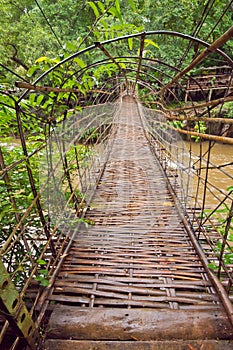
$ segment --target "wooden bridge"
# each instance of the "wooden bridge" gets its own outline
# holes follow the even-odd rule
[[[96,350],[141,350],[229,350],[233,345],[232,266],[232,222],[233,212],[232,163],[213,164],[210,153],[217,141],[232,145],[232,138],[200,131],[201,120],[232,125],[232,118],[211,117],[210,110],[232,101],[232,60],[218,49],[223,39],[211,45],[180,34],[159,31],[132,35],[139,45],[139,57],[113,57],[112,44],[119,40],[128,40],[129,36],[96,44],[64,60],[44,73],[33,83],[17,83],[18,87],[25,89],[12,107],[17,121],[22,151],[20,159],[8,159],[9,148],[0,147],[1,182],[7,203],[3,218],[0,258],[0,343],[1,349],[34,349],[59,350],[63,349]],[[224,96],[214,100],[207,96],[206,100],[185,105],[173,88],[174,84],[182,90],[187,78],[187,73],[213,51],[230,68]],[[178,40],[196,41],[205,48],[193,64],[178,70],[159,60],[144,58],[143,53],[146,35],[157,36],[170,35]],[[118,72],[101,86],[90,89],[85,99],[81,92],[79,78],[93,73],[93,63],[79,66],[86,53],[98,49],[102,55],[96,65],[114,64]],[[33,142],[32,147],[26,139],[26,121],[39,117],[44,124],[45,140]],[[212,170],[226,181],[228,189],[218,188],[208,176]],[[198,118],[197,129],[177,129],[177,123],[190,120],[195,123]],[[61,87],[53,86],[52,79],[61,68],[65,72]],[[28,186],[19,190],[15,184],[16,175],[20,183],[20,174],[27,174]],[[183,134],[200,139],[200,149],[198,154],[193,151],[194,143],[191,137],[184,143]],[[74,77],[78,87],[66,88],[67,78]],[[155,71],[164,77],[147,82]],[[91,99],[93,106],[86,106],[87,97]],[[34,167],[40,168],[36,174]],[[80,99],[85,102],[81,107]]]
[[[88,228],[81,229],[74,238],[60,269],[53,288],[48,299],[57,304],[48,323],[47,345],[49,349],[64,349],[70,347],[80,349],[101,349],[144,348],[153,349],[168,348],[179,349],[181,339],[183,346],[197,348],[204,342],[212,345],[216,342],[213,348],[222,348],[233,336],[233,331],[225,311],[212,275],[205,262],[201,260],[202,254],[194,236],[186,223],[179,214],[172,196],[169,192],[161,166],[152,151],[146,135],[137,103],[132,97],[125,96],[114,119],[114,127],[108,140],[112,145],[108,159],[86,216],[87,220],[92,223]],[[134,341],[139,341],[140,345],[130,345]]]

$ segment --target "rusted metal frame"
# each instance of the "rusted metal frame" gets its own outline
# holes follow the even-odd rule
[[[169,191],[170,192],[172,196],[177,209],[185,228],[200,259],[210,280],[212,283],[224,306],[229,319],[232,325],[233,325],[233,307],[229,298],[224,288],[221,283],[208,267],[208,261],[199,244],[196,238],[184,213],[180,206],[179,201],[170,184],[169,180],[166,175],[165,176]],[[165,172],[162,169],[163,173]]]
[[[205,208],[207,192],[208,181],[209,167],[210,157],[212,145],[211,147],[211,139],[209,139],[208,150],[207,156],[206,167],[204,183],[204,188],[203,192],[202,203],[201,212],[203,213]],[[201,218],[199,222],[198,235],[197,234],[198,240],[200,235],[202,224],[203,218],[201,214]]]
[[[20,230],[20,226],[23,222],[28,216],[32,209],[35,205],[36,201],[40,196],[40,194],[38,194],[36,198],[34,198],[29,206],[21,218],[19,223],[15,226],[13,230],[7,239],[7,240],[1,248],[0,251],[0,257],[9,251],[9,247],[8,247],[13,237],[16,233],[19,228]]]
[[[66,245],[62,245],[65,250],[62,249],[61,253],[59,253],[59,259],[57,259],[57,263],[56,267],[54,264],[53,273],[50,279],[50,286],[44,290],[44,291],[40,299],[40,304],[44,305],[41,310],[40,315],[38,319],[38,324],[39,326],[39,321],[41,321],[45,312],[46,312],[46,306],[43,304],[46,303],[46,298],[48,301],[48,296],[51,295],[53,289],[53,285],[55,281],[57,275],[63,263],[63,262],[67,255],[75,237],[75,236],[79,229],[80,225],[80,223],[78,223],[77,227],[72,236],[69,239],[69,232],[67,233],[66,238]],[[81,218],[84,217],[89,204],[90,204],[90,202],[82,212]],[[104,166],[99,176],[101,177],[103,173],[104,169]],[[94,194],[94,190],[91,199],[90,197],[90,201]],[[105,163],[104,165],[106,165],[107,159]]]
[[[166,181],[168,189],[172,197],[177,210],[180,217],[188,234],[197,253],[209,278],[213,285],[223,304],[226,311],[228,318],[233,326],[233,306],[224,288],[220,282],[217,278],[208,267],[208,261],[199,244],[196,237],[194,232],[193,232],[180,204],[175,192],[172,187],[168,178],[161,165],[160,166],[161,171]],[[157,157],[153,146],[152,145],[151,150],[157,160]],[[142,118],[141,110],[138,108],[141,118]],[[149,142],[150,141],[145,131],[145,135]]]
[[[128,86],[127,76],[126,75],[124,69],[123,70],[119,63],[105,48],[102,43],[98,42],[95,42],[95,46],[101,50],[117,67],[119,70],[120,73],[121,71],[125,79],[126,86]]]
[[[71,200],[76,204],[75,207],[77,213],[78,211],[77,202],[75,202],[75,198],[76,198],[75,194],[74,190],[75,191],[78,185],[73,190],[73,186],[72,184],[70,174],[69,177],[69,181],[67,178],[67,171],[69,175],[69,169],[67,160],[65,162],[65,159],[67,159],[65,155],[64,152],[65,147],[63,141],[61,145],[60,146],[59,137],[56,133],[54,133],[55,135],[56,144],[60,155],[60,159],[62,163],[64,172],[62,176],[59,180],[55,178],[54,179],[54,174],[59,162],[55,165],[55,167],[51,172],[50,170],[49,176],[50,178],[53,177],[53,180],[56,185],[60,185],[62,181],[66,178],[68,181],[68,185],[70,189],[71,194],[67,200],[64,210],[68,208],[66,207],[70,204]],[[51,157],[49,157],[49,164],[53,164],[52,163]],[[50,149],[50,151],[50,156],[52,153]],[[51,170],[51,166],[50,169]]]
[[[172,66],[167,63],[157,59],[147,58],[144,59],[142,56],[142,60],[145,60],[146,62],[150,61],[151,62],[155,62],[166,67],[167,68],[180,72],[181,71],[177,68]],[[151,66],[147,64],[141,64],[141,66],[145,67],[157,72],[161,72],[163,75],[164,76],[171,78],[173,77],[169,75],[169,74],[153,66]],[[162,81],[158,79],[153,76],[149,75],[147,72],[143,72],[143,74],[150,76],[163,87],[165,86],[162,82]],[[127,56],[120,56],[120,58],[131,58],[138,59],[138,57],[136,56],[129,57]],[[169,88],[169,92],[177,99],[175,93],[171,90]],[[136,62],[128,62],[130,63],[136,64]],[[182,87],[184,87],[180,84],[177,85],[179,85]],[[128,63],[127,62],[123,62],[126,63]],[[147,96],[146,94],[145,97]]]
[[[232,200],[233,199],[229,196],[233,193],[233,190],[229,192],[222,201],[219,202],[215,209],[211,211],[208,215],[205,216],[206,219],[205,222],[203,222],[204,225],[206,221],[217,211],[226,200],[228,198]]]
[[[80,90],[75,88],[71,89],[60,88],[48,86],[40,86],[22,82],[16,82],[15,85],[19,88],[24,88],[30,90],[45,92],[66,93],[80,93]],[[96,92],[106,94],[110,94],[107,92],[102,90],[95,89],[87,91],[95,93]]]
[[[151,31],[138,33],[124,36],[116,38],[101,42],[102,46],[106,44],[117,42],[122,40],[126,40],[129,38],[133,38],[140,37],[140,36],[145,33],[147,37],[148,36],[155,35],[161,35],[176,36],[184,39],[191,40],[200,44],[206,47],[209,47],[209,44],[200,39],[196,38],[193,37],[186,34],[178,33],[180,32],[162,30],[158,30],[156,31]],[[92,45],[80,51],[79,51],[64,59],[55,65],[45,72],[39,77],[34,81],[33,85],[35,85],[42,79],[51,72],[60,66],[69,61],[85,53],[94,49],[95,49],[96,45]],[[230,65],[233,65],[233,60],[227,55],[222,51],[220,49],[216,49],[216,53],[217,51],[226,61],[230,63]],[[19,102],[28,94],[29,90],[26,90],[20,97],[18,102]],[[24,79],[20,77],[21,80],[26,80]]]
[[[34,151],[27,156],[29,157],[24,157],[21,159],[17,161],[16,161],[8,166],[7,166],[3,169],[0,171],[0,176],[4,175],[5,173],[10,171],[11,170],[16,166],[24,162],[28,159],[29,159],[34,155],[41,150],[45,148],[45,145],[43,145],[41,146]]]
[[[211,249],[212,254],[216,257],[216,259],[220,261],[218,253],[214,251],[215,245],[212,241],[210,235],[209,237],[208,231],[206,234],[206,230],[204,224],[202,224],[201,231],[201,233],[204,237],[206,241]],[[225,263],[224,264],[222,260],[222,264],[221,265],[226,275],[226,278],[228,278],[228,285],[232,285],[233,283],[233,278],[232,273]],[[216,227],[214,222],[209,218],[204,222],[208,221],[212,227],[214,231],[214,232],[218,233],[220,239],[222,239],[222,235],[218,232],[218,228]],[[197,224],[198,226],[199,221],[199,217],[196,217],[194,212],[194,220]],[[225,241],[226,244],[230,249],[232,252],[232,247],[229,245],[227,241]],[[226,291],[229,295],[230,290],[226,289]],[[200,241],[200,245],[202,245],[201,242],[201,237],[199,237]]]
[[[26,167],[28,174],[30,183],[32,190],[33,195],[36,200],[36,204],[40,218],[45,234],[48,240],[50,237],[50,233],[48,230],[47,223],[45,219],[38,195],[35,185],[35,184],[32,172],[30,165],[30,160],[29,162],[28,154],[25,137],[23,130],[23,128],[20,115],[20,108],[17,102],[15,106],[18,126],[22,147],[26,161]],[[54,247],[53,242],[50,242],[50,248],[53,255],[57,254],[56,253],[54,249]]]
[[[144,73],[141,73],[141,75],[143,74],[148,77],[153,77],[154,81],[159,83],[159,85],[164,86],[164,84],[159,79],[155,78],[150,74],[146,72],[142,72]],[[168,89],[169,93],[173,96],[175,100],[179,102],[179,100],[178,100],[176,95],[175,94],[172,90]],[[126,68],[126,71],[135,72],[137,72],[132,68]],[[154,86],[153,89],[153,94],[156,95],[157,93],[158,92],[154,90]],[[147,87],[148,89],[147,84],[150,84],[148,83],[144,83],[144,87]],[[149,68],[151,68],[157,71],[158,71],[158,70],[149,66]],[[151,95],[151,92],[144,96],[144,97],[148,95]],[[147,67],[148,66],[143,64],[143,67]],[[137,79],[137,82],[139,82],[139,79]],[[152,91],[151,87],[149,90]],[[152,86],[150,85],[149,85],[150,87]],[[141,85],[143,85],[142,83]]]
[[[212,254],[219,260],[219,263],[221,260],[221,266],[226,274],[226,276],[228,279],[228,284],[232,284],[233,282],[233,276],[231,276],[231,273],[229,269],[225,263],[224,264],[221,258],[220,258],[218,253],[214,251],[215,244],[213,243],[212,242],[211,238],[208,233],[206,235],[206,232],[204,224],[208,221],[212,227],[214,231],[214,232],[218,233],[220,239],[222,236],[219,232],[217,227],[216,227],[214,222],[210,219],[210,215],[209,214],[207,219],[206,217],[205,220],[201,227],[200,226],[201,232],[212,250]],[[194,217],[194,219],[199,226],[199,217],[196,217],[194,212],[195,219]],[[232,249],[226,240],[225,241],[225,246],[227,245],[230,249],[231,251]],[[215,212],[219,206],[220,207],[222,205],[222,201],[218,206],[213,212]],[[229,293],[229,290],[226,290],[227,293]],[[200,235],[199,233],[199,238],[201,238]],[[219,275],[218,278],[220,277]]]
[[[208,113],[210,116],[210,111],[216,107],[214,106],[207,106],[207,111],[205,111],[201,113],[197,114],[197,117],[201,118],[202,117],[206,115]],[[222,109],[223,108],[223,104],[222,103],[220,108]],[[219,113],[220,115],[220,112]]]
[[[209,164],[210,164],[209,169],[217,169],[222,173],[228,177],[230,178],[228,179],[233,179],[233,175],[232,175],[221,168],[223,168],[227,166],[233,165],[233,162],[226,163],[218,165],[216,165],[210,161]],[[202,166],[197,169],[201,170],[205,170],[206,168],[206,166]],[[195,163],[196,164],[198,161]],[[229,196],[228,194],[227,196]]]
[[[207,223],[208,222],[211,226],[214,232],[217,233],[217,234],[220,239],[224,238],[218,230],[218,226],[216,226],[216,223],[212,220],[210,216],[209,215],[207,219],[205,216],[205,223]],[[204,234],[206,238],[208,236],[208,232],[206,236],[204,233],[206,229],[203,223],[201,229],[203,236]],[[232,248],[228,242],[226,241],[225,240],[225,244],[231,251],[232,249]],[[213,253],[219,260],[219,255],[213,251]],[[200,218],[196,218],[196,219],[197,225],[199,221],[198,219]],[[211,235],[209,238],[211,239]],[[217,209],[218,208],[214,209],[217,210]],[[213,246],[215,246],[214,243]]]
[[[12,206],[14,210],[14,215],[17,222],[21,221],[20,220],[19,215],[17,209],[17,205],[13,193],[12,195],[12,190],[11,183],[8,172],[9,171],[5,170],[6,168],[4,159],[1,147],[0,148],[0,167],[3,172],[4,170],[3,177],[3,178],[5,182],[7,190],[8,193],[10,198],[10,202],[12,203]]]
[[[108,95],[108,99],[107,97],[106,103],[111,103],[115,101],[114,99],[112,100],[111,101],[111,97],[114,96],[114,92],[120,89],[120,82],[119,82],[115,84],[110,88],[107,90],[111,90],[110,91]],[[97,105],[100,101],[101,96],[99,96],[97,95],[94,100],[93,103],[93,105],[96,105],[97,102]],[[118,76],[117,79],[120,79],[120,76]],[[114,80],[116,80],[115,78]]]
[[[0,332],[0,344],[1,346],[3,339],[4,341],[4,337],[10,325],[9,321],[6,319],[4,322],[4,323]]]
[[[5,267],[0,258],[0,306],[4,315],[8,320],[11,325],[15,328],[18,336],[22,336],[26,341],[31,349],[37,349],[39,339],[39,335],[36,330],[34,322],[31,317],[24,303],[10,278],[10,276],[7,272]]]
[[[219,237],[222,237],[219,232],[217,228],[213,222],[211,221],[211,217],[225,201],[228,196],[226,196],[210,214],[202,217],[202,225],[200,225],[200,219],[195,217],[195,220],[200,230],[204,230],[205,229],[204,226],[205,225],[207,221],[211,224],[215,232],[219,233]],[[220,199],[208,188],[209,192],[218,200]],[[218,188],[207,181],[207,186],[210,185],[216,189],[217,191],[218,189]],[[199,180],[204,182],[206,180],[200,177]],[[202,204],[201,202],[200,205],[198,203],[198,208],[201,208]],[[193,214],[194,216],[195,214],[195,209]],[[225,194],[221,191],[218,192],[220,192],[223,194]],[[201,213],[203,212],[200,209]],[[197,200],[196,203],[197,205]]]
[[[218,278],[220,278],[222,263],[223,265],[223,259],[224,251],[226,246],[226,242],[228,237],[228,234],[230,229],[231,221],[233,217],[233,200],[232,200],[230,209],[229,210],[228,217],[227,215],[225,230],[224,234],[222,238],[222,244],[220,253],[219,258],[218,276]]]
[[[75,190],[77,189],[78,185],[77,185],[73,188],[72,182],[70,185],[69,183],[70,191],[71,193],[69,198],[67,200],[67,204],[68,204],[72,201],[70,200],[74,200],[76,201],[75,204],[76,213],[80,213],[80,207],[79,205],[79,209],[76,204],[77,202],[77,198],[75,194]],[[64,164],[65,168],[66,166],[65,171],[70,168],[69,167],[67,160]],[[88,135],[90,136],[85,140],[86,142],[87,143],[89,139],[90,139],[92,135]],[[95,130],[99,129],[98,128],[97,126]],[[90,126],[92,123],[93,122],[90,122]],[[104,124],[100,124],[100,126],[105,124],[103,123]],[[70,180],[71,182],[71,177]],[[81,181],[81,178],[80,179]]]
[[[209,182],[207,178],[207,180],[199,175],[198,176],[199,181],[205,184],[206,183],[207,188],[209,191],[213,196],[215,198],[219,201],[221,199],[213,192],[212,191],[210,187],[214,188],[216,190],[220,193],[225,196],[224,200],[225,202],[226,197],[229,197],[225,195],[227,194],[224,192],[212,183]]]
[[[141,36],[139,52],[139,55],[138,66],[135,79],[135,83],[133,87],[133,93],[135,93],[135,90],[137,82],[139,78],[141,67],[142,62],[143,58],[143,53],[144,49],[145,39],[146,34],[144,32]]]
[[[78,231],[81,224],[79,223],[78,222],[77,228],[69,239],[67,243],[68,244],[62,247],[66,248],[59,254],[59,261],[57,258],[57,264],[53,269],[53,273],[51,276],[50,281],[50,285],[44,291],[40,299],[40,302],[43,306],[43,304],[49,296],[52,293],[53,285],[57,276],[66,257],[72,245],[74,239]],[[98,184],[101,180],[110,154],[111,148],[107,151],[107,154],[102,168],[96,181],[96,188]],[[86,207],[82,212],[81,218],[85,217],[86,212],[95,193],[96,189],[95,187],[90,196],[89,200],[86,204]],[[43,316],[46,311],[46,306],[44,305],[41,310],[40,315],[38,319],[38,326],[39,324],[39,320],[40,322],[43,317]],[[66,237],[68,238],[69,237],[69,233],[67,233]]]
[[[171,82],[166,85],[163,89],[161,89],[159,93],[162,94],[166,91],[165,90],[185,75],[201,62],[210,54],[214,52],[227,42],[233,35],[233,27],[231,27],[231,28],[210,45],[189,64],[191,65],[188,66],[174,77]],[[233,62],[229,62],[232,67],[233,67]]]
[[[214,100],[199,104],[194,104],[191,106],[184,106],[179,108],[169,109],[164,108],[164,110],[168,111],[169,112],[179,112],[181,111],[193,109],[207,107],[215,105],[213,106],[215,107],[219,105],[219,104],[223,104],[228,102],[233,101],[233,96],[227,96],[216,100]],[[219,118],[210,118],[214,120],[217,119]],[[221,118],[221,119],[226,120],[227,119],[226,118]],[[227,120],[230,120],[232,119],[228,119],[228,117]]]
[[[68,162],[67,157],[65,151],[65,143],[63,137],[62,139],[62,148],[63,158],[61,154],[61,156],[63,164],[64,173],[66,178],[68,182],[69,188],[72,195],[72,199],[76,212],[78,211],[77,202],[78,204],[78,199],[73,189],[73,183],[72,185],[70,170],[68,166]],[[64,113],[64,116],[62,122],[62,127],[64,131],[64,123],[66,122],[67,116],[67,109]],[[71,93],[70,92],[67,102],[68,105],[71,97]]]
[[[6,184],[8,193],[9,193],[10,199],[11,202],[14,210],[14,214],[17,224],[21,223],[20,224],[20,235],[14,241],[14,245],[20,238],[21,235],[25,246],[28,253],[30,252],[30,247],[29,249],[28,243],[24,236],[25,227],[23,227],[23,224],[18,213],[17,205],[13,194],[12,193],[11,184],[9,176],[7,171],[5,171],[4,174],[4,180]],[[0,146],[0,167],[3,169],[5,169],[5,164],[2,152]],[[34,263],[34,262],[30,254],[29,257],[33,267]]]
[[[166,157],[167,159],[166,152],[166,146],[168,150],[169,149],[171,144],[172,143],[168,141],[164,141],[164,140],[155,130],[155,126],[152,126],[152,132],[153,132],[156,134],[152,136],[157,142],[159,136],[160,142],[161,144],[165,151],[165,153],[162,149],[162,154],[166,155],[165,156],[163,160],[163,158],[160,159],[162,160],[165,172],[166,172],[167,162]],[[184,186],[183,185],[183,179],[181,176],[180,193],[183,197],[184,198],[186,198],[186,196],[183,191],[184,188],[186,187],[186,191],[188,188],[189,181],[188,181],[186,186]],[[166,124],[166,122],[164,122],[164,126],[167,127],[168,130],[170,129],[169,125]],[[189,159],[189,166],[186,168],[189,168],[190,167],[191,159]],[[162,123],[161,121],[157,122],[161,125]],[[185,208],[186,206],[186,202],[184,202]],[[178,150],[177,148],[177,152],[176,157],[178,154]],[[164,148],[164,144],[166,144],[165,148]],[[168,134],[170,134],[169,131],[168,132]],[[165,164],[164,162],[165,159]]]

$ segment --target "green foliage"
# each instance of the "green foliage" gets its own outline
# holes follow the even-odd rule
[[[39,282],[40,286],[47,287],[49,284],[49,274],[47,270],[42,268],[41,267],[46,265],[47,264],[46,261],[42,260],[43,259],[38,259],[36,262],[40,268],[37,271],[37,275],[35,276],[35,280]]]
[[[33,197],[30,184],[28,179],[28,175],[26,169],[26,160],[23,153],[21,146],[15,146],[9,152],[9,146],[1,146],[2,151],[6,167],[25,159],[23,162],[21,162],[16,166],[9,172],[10,182],[10,190],[3,179],[1,179],[0,198],[0,204],[1,212],[0,210],[1,220],[0,227],[4,228],[6,226],[12,225],[9,229],[9,232],[12,228],[12,226],[16,223],[13,215],[15,211],[12,205],[11,196],[13,196],[16,202],[17,208],[23,213],[26,209],[31,203]],[[40,151],[36,155],[30,158],[30,167],[32,171],[34,177],[35,185],[38,189],[39,182],[37,170],[39,165],[40,157]],[[29,154],[35,151],[36,147],[36,144],[29,145],[28,146]]]
[[[205,122],[206,121],[197,121],[199,122],[195,122],[194,131],[200,133],[205,134],[207,128]],[[199,136],[191,135],[191,138],[195,140],[195,142],[198,142],[202,139]]]
[[[229,118],[233,118],[233,102],[229,102],[225,104],[224,107],[226,110],[226,117]]]
[[[211,217],[211,220],[215,220],[217,223],[215,226],[220,234],[224,238],[214,242],[214,250],[217,258],[222,258],[222,262],[226,265],[233,265],[233,251],[232,247],[233,237],[233,222],[231,222],[229,229],[226,233],[226,227],[227,219],[230,213],[230,209],[228,205],[224,204],[221,208],[215,211]],[[219,270],[219,261],[212,261],[209,265],[210,268],[214,270]],[[204,210],[203,217],[209,216],[209,210]],[[233,186],[231,186],[226,190],[230,192],[233,190]],[[225,244],[225,238],[227,243],[229,244]]]
[[[175,121],[169,122],[167,123],[169,124],[176,128],[177,129],[182,129],[184,125],[183,121],[179,121],[173,120]]]
[[[15,108],[15,101],[14,97],[12,97],[6,94],[0,94],[0,121],[1,119],[0,128],[0,137],[5,137],[11,135],[11,136],[15,136],[17,132],[17,126]]]

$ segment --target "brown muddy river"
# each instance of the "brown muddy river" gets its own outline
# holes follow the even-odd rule
[[[217,169],[209,169],[208,175],[209,187],[213,193],[212,194],[208,193],[206,201],[206,204],[211,207],[215,206],[225,197],[220,191],[227,193],[227,188],[233,185],[233,164],[231,164]],[[211,166],[216,165],[218,166],[233,163],[233,145],[222,144],[216,142],[211,150],[211,156],[210,158]],[[192,145],[192,152],[197,155],[193,157],[193,162],[196,168],[200,167],[200,162],[194,163],[198,159],[195,157],[200,157],[200,151],[202,147],[202,151],[201,154],[204,155],[208,149],[209,143],[207,142],[202,143],[202,146],[200,144],[193,142]],[[205,161],[208,156],[202,156],[201,168],[206,166]],[[194,175],[193,184],[194,190],[195,192],[195,186],[197,186],[197,180]],[[204,168],[201,173],[201,177],[205,178],[206,171]],[[189,142],[185,145],[189,150]],[[202,195],[203,193],[203,184],[202,186]]]

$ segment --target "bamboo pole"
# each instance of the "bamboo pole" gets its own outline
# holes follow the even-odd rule
[[[168,127],[180,133],[184,134],[198,137],[203,138],[208,140],[212,140],[218,142],[229,144],[232,144],[233,146],[233,138],[221,136],[215,135],[205,134],[197,132],[180,129],[175,128],[175,127],[170,126]]]
[[[171,116],[166,116],[166,119],[171,120],[188,121],[203,121],[216,122],[220,123],[233,124],[233,119],[231,118],[225,118],[215,117],[217,118],[211,117],[203,117],[193,116],[183,117],[175,116],[169,115]]]
[[[232,101],[233,101],[233,95],[231,96],[223,97],[218,99],[202,103],[198,104],[194,104],[190,106],[184,106],[182,107],[169,110],[170,111],[179,111],[192,109],[199,108],[207,107],[212,106],[217,106],[217,105]]]

